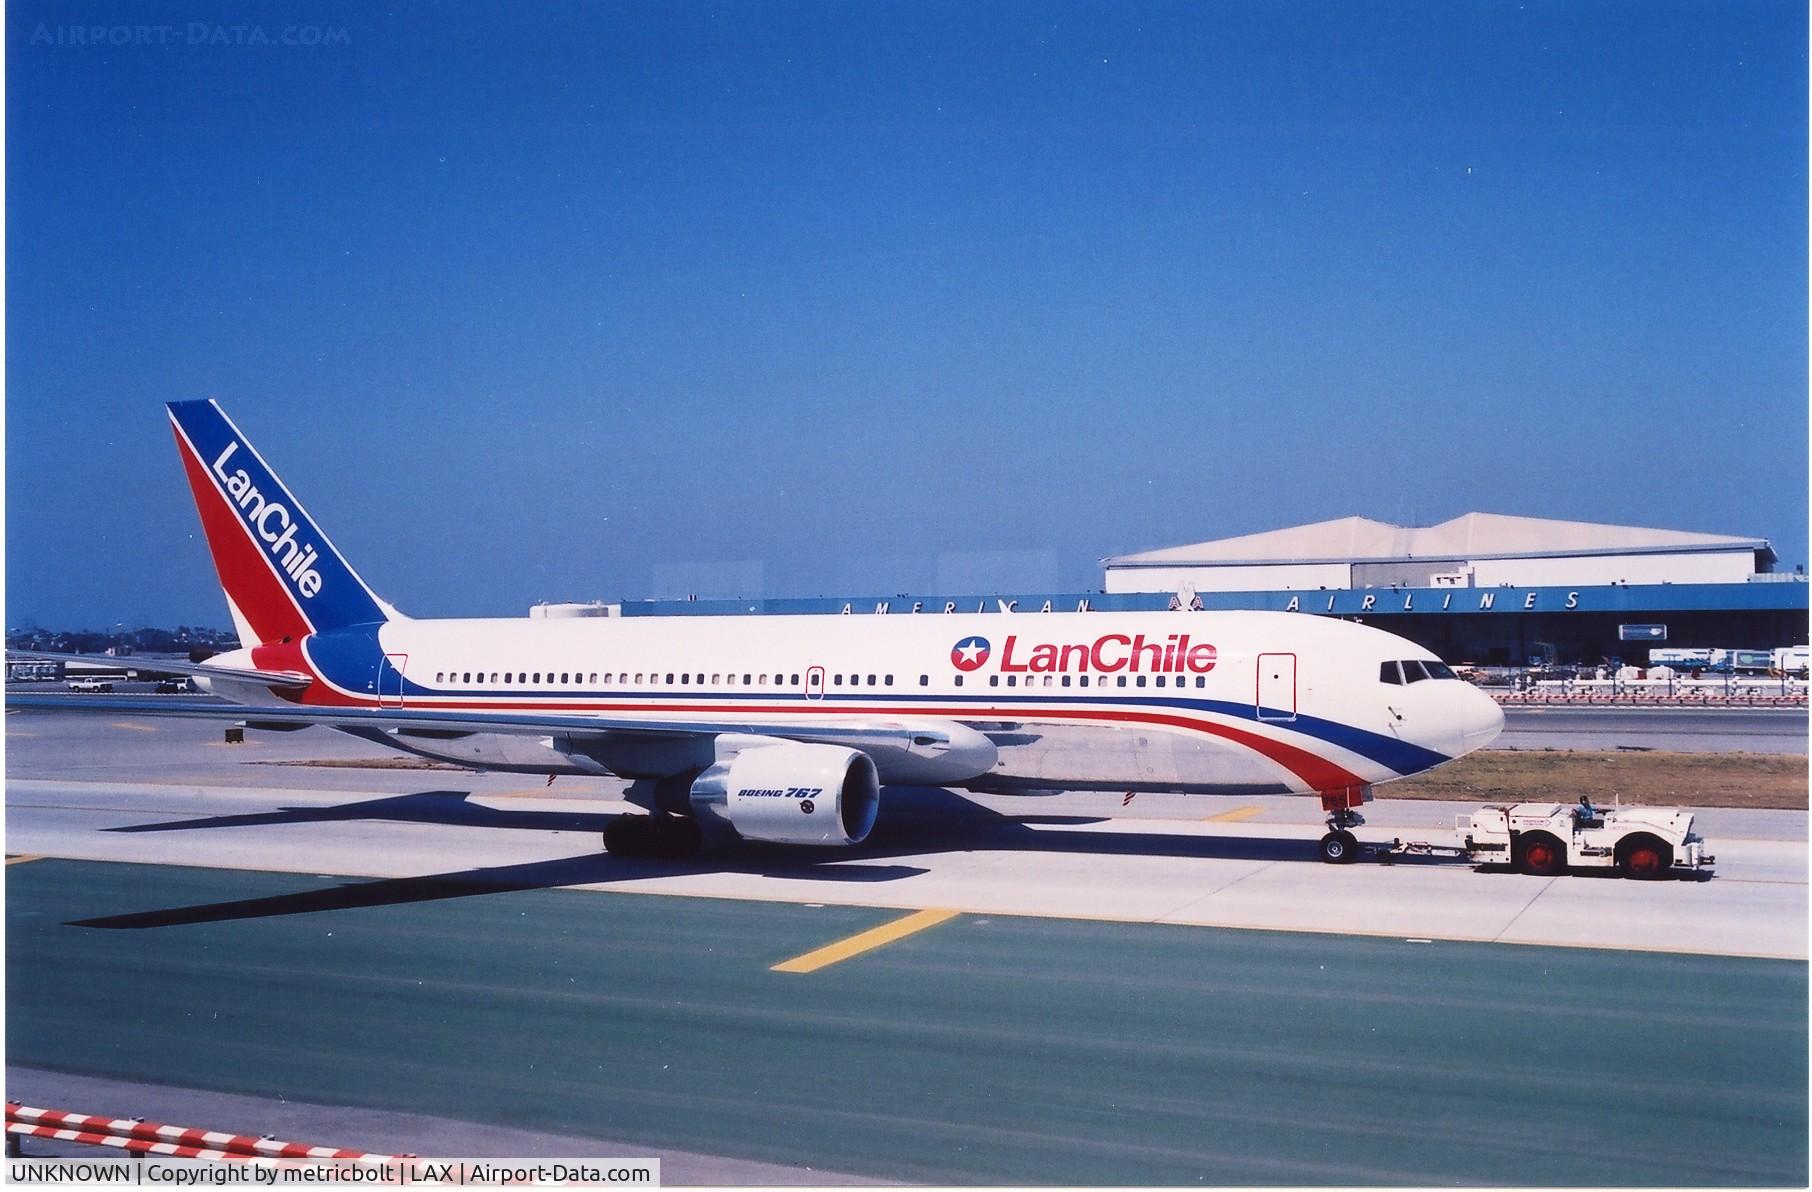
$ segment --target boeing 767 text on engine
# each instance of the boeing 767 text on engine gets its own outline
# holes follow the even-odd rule
[[[1495,739],[1504,721],[1498,706],[1421,647],[1371,627],[1286,612],[1105,613],[904,617],[810,616],[411,620],[375,595],[215,402],[191,400],[168,406],[175,438],[242,648],[195,665],[175,665],[231,704],[121,698],[82,702],[84,710],[215,717],[275,728],[322,725],[397,749],[474,768],[553,774],[615,775],[631,781],[627,797],[649,814],[620,816],[604,834],[611,851],[682,854],[715,837],[833,846],[861,843],[875,823],[883,784],[925,784],[990,791],[1092,789],[1221,795],[1296,794],[1318,797],[1330,816],[1321,855],[1338,862],[1357,855],[1350,829],[1374,786],[1446,763]]]

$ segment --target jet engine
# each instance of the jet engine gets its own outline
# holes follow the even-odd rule
[[[796,845],[846,846],[864,841],[875,823],[879,804],[879,782],[875,763],[862,751],[826,744],[784,743],[745,749],[703,771],[690,787],[690,804],[700,824],[720,823],[745,839]]]

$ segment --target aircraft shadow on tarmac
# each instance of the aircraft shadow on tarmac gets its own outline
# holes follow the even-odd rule
[[[499,808],[469,801],[470,791],[436,790],[321,807],[282,807],[271,811],[122,826],[104,830],[116,833],[138,833],[373,820],[488,828],[601,833],[613,815],[602,813],[571,813]]]
[[[836,884],[892,881],[928,872],[918,865],[885,863],[889,858],[993,851],[1320,863],[1314,840],[1124,831],[1064,831],[1060,829],[1108,822],[1099,816],[1007,815],[946,789],[889,787],[882,800],[882,816],[869,840],[858,846],[829,850],[746,842],[678,861],[597,854],[416,876],[350,882],[294,893],[84,919],[70,925],[109,929],[142,929],[436,901],[471,896],[686,875],[731,873]],[[430,791],[323,807],[294,807],[265,812],[116,827],[107,831],[129,833],[371,820],[528,830],[601,832],[612,815],[503,809],[470,802],[468,791]]]

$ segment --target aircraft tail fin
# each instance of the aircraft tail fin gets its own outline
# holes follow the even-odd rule
[[[173,432],[212,556],[243,646],[273,643],[310,634],[401,618],[396,610],[378,598],[350,566],[246,438],[212,399],[168,403]]]

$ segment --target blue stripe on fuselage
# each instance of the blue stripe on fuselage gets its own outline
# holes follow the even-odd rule
[[[852,692],[827,691],[822,698],[807,699],[802,690],[738,691],[664,688],[654,691],[513,687],[448,690],[425,687],[404,677],[403,698],[505,699],[535,701],[571,701],[577,699],[722,701],[733,704],[751,701],[795,703],[802,711],[843,702],[890,702],[910,706],[970,700],[1017,705],[1059,702],[1094,704],[1112,708],[1147,708],[1206,712],[1300,734],[1339,747],[1407,776],[1452,760],[1448,755],[1390,736],[1332,720],[1300,714],[1289,720],[1261,717],[1255,706],[1221,700],[1102,695],[1070,688],[1047,695],[1005,694],[995,687],[970,694],[967,690],[942,694],[920,694],[877,689]],[[307,640],[308,656],[323,676],[338,686],[361,696],[377,694],[377,659],[382,658],[377,626],[362,626],[345,632],[312,636]]]

